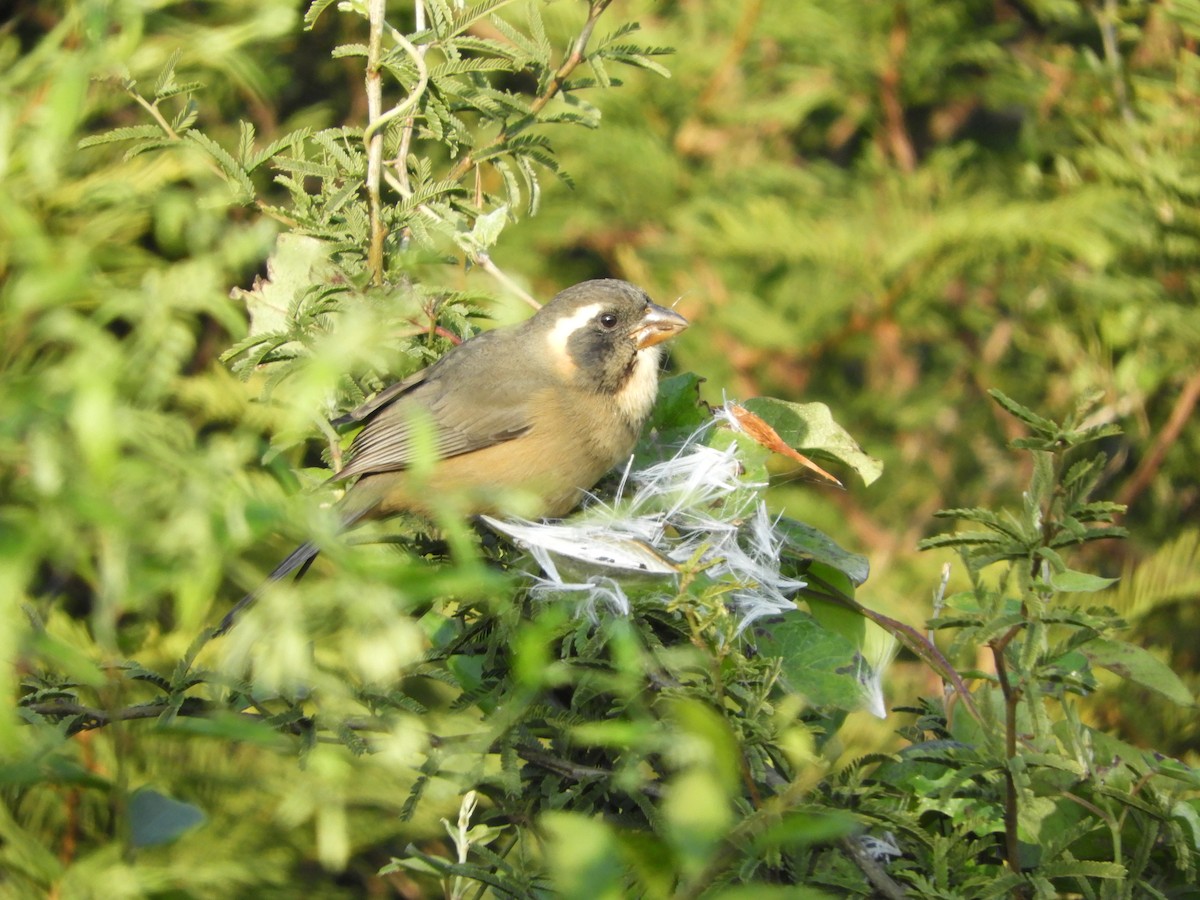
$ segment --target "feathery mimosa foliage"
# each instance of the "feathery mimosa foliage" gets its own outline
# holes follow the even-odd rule
[[[1116,519],[1155,543],[1194,508],[1195,302],[1196,4],[919,0],[636,4],[433,0],[120,5],[86,1],[60,9],[23,1],[0,33],[0,597],[7,628],[0,630],[0,894],[17,895],[652,897],[839,896],[1194,897],[1200,841],[1200,780],[1192,767],[1103,731],[1134,725],[1161,750],[1185,732],[1192,690],[1105,605],[1161,634],[1158,616],[1189,599],[1187,534],[1109,595]],[[672,354],[721,402],[715,418],[692,374],[668,378],[631,472],[599,486],[600,502],[562,526],[398,521],[339,536],[322,485],[348,440],[330,422],[388,381],[424,366],[492,319],[514,320],[522,300],[598,274],[630,278],[695,321]],[[859,707],[884,715],[896,689],[881,677],[897,645],[936,692],[892,714],[903,738],[839,767]],[[323,550],[308,579],[270,586],[226,636],[206,631],[294,540]],[[963,526],[922,546],[961,553],[927,616],[897,599],[929,596],[934,567],[909,555],[941,506]],[[768,489],[772,445],[860,478],[837,496],[814,480]],[[1104,701],[1116,683],[1174,705],[1178,736]],[[881,469],[834,421],[835,414],[890,465]]]

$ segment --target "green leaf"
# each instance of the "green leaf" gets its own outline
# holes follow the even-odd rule
[[[754,627],[755,643],[759,653],[779,659],[784,680],[789,689],[804,696],[811,704],[851,711],[862,708],[863,692],[856,677],[858,650],[849,639],[820,625],[814,617],[799,610]]]
[[[780,821],[772,825],[757,837],[756,843],[760,848],[785,846],[802,846],[827,842],[852,833],[858,829],[858,825],[849,813],[827,808],[815,808],[811,810],[799,810],[789,813]]]
[[[730,796],[715,773],[710,769],[697,765],[685,770],[674,777],[668,785],[662,803],[662,813],[666,827],[666,835],[676,851],[683,871],[693,876],[700,873],[732,823],[733,810]]]
[[[772,398],[751,398],[742,405],[768,423],[788,445],[802,453],[828,456],[843,463],[858,473],[867,486],[877,480],[882,473],[883,466],[881,461],[865,453],[848,433],[834,421],[828,406],[822,403],[797,404]]]
[[[191,130],[185,134],[185,139],[191,140],[205,151],[218,165],[225,177],[227,182],[234,191],[237,202],[248,203],[254,198],[255,193],[253,185],[242,166],[219,144],[201,132]]]
[[[700,400],[699,389],[705,379],[690,372],[660,379],[656,404],[645,428],[645,434],[655,445],[670,446],[679,444],[698,427],[712,418],[707,406]],[[643,455],[639,447],[639,458]]]
[[[458,235],[456,239],[461,248],[471,256],[480,253],[486,253],[496,244],[503,229],[509,220],[509,209],[507,205],[501,205],[492,211],[477,217],[470,232]]]
[[[1078,648],[1093,664],[1138,684],[1156,691],[1182,706],[1193,706],[1195,701],[1190,690],[1173,670],[1146,649],[1127,642],[1097,638]]]
[[[843,549],[830,537],[814,527],[782,516],[776,523],[776,532],[785,538],[788,549],[801,558],[823,562],[843,573],[856,585],[862,585],[868,578],[870,569],[867,557]]]
[[[1049,579],[1049,585],[1057,591],[1070,593],[1081,592],[1093,592],[1102,590],[1118,582],[1121,579],[1104,577],[1068,569],[1063,571],[1053,573]]]
[[[1011,414],[1044,436],[1054,436],[1059,430],[1057,423],[1041,416],[1009,397],[1000,390],[994,388],[988,390],[988,394],[1002,407]]]
[[[233,712],[218,711],[201,717],[176,717],[168,724],[160,726],[160,730],[166,733],[201,736],[245,744],[257,744],[265,746],[281,746],[285,743],[278,731],[264,721],[259,721]]]
[[[83,149],[105,144],[125,141],[142,139],[155,140],[164,138],[162,130],[157,125],[137,125],[117,128],[78,140],[77,147]]]
[[[1125,866],[1118,863],[1088,860],[1072,860],[1046,863],[1039,868],[1038,873],[1047,878],[1088,878],[1125,879],[1129,873]]]
[[[102,668],[83,650],[44,631],[38,631],[33,634],[30,644],[42,660],[67,676],[72,683],[98,688],[106,684],[106,677]]]
[[[250,336],[281,333],[289,330],[289,312],[313,285],[328,281],[336,269],[331,260],[332,250],[328,244],[315,238],[296,234],[284,234],[279,237],[275,248],[267,262],[268,279],[257,281],[251,290],[234,289],[233,296],[245,302],[250,318]]]
[[[557,895],[567,900],[618,899],[624,896],[617,840],[613,828],[600,819],[573,813],[556,811],[545,814],[538,820],[547,837],[547,857],[554,879]]]
[[[329,6],[333,5],[336,0],[313,0],[308,9],[305,13],[303,21],[305,30],[312,30],[317,20],[320,16]]]
[[[185,832],[205,821],[207,816],[199,807],[167,797],[151,789],[143,789],[134,794],[130,801],[128,810],[131,830],[131,842],[134,847],[156,846],[172,842]]]

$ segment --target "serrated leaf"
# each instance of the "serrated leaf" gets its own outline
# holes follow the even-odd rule
[[[1076,446],[1110,437],[1121,435],[1123,430],[1119,424],[1110,423],[1093,427],[1079,431],[1073,431],[1066,434],[1067,439],[1072,446]]]
[[[175,76],[175,69],[182,55],[182,47],[176,47],[172,52],[155,82],[153,90],[154,94],[158,97],[164,90],[168,90],[173,85]]]
[[[156,101],[162,101],[178,95],[194,93],[202,89],[204,86],[203,82],[195,81],[190,82],[176,83],[164,90],[156,93]]]
[[[362,43],[348,43],[334,47],[330,54],[334,58],[352,58],[367,57],[369,54],[369,49],[367,45]]]
[[[317,20],[324,11],[330,6],[334,4],[337,0],[313,0],[309,7],[305,13],[303,20],[305,30],[312,30]]]
[[[1001,538],[994,534],[985,532],[957,532],[945,535],[938,535],[923,539],[918,542],[918,549],[923,550],[945,547],[993,545],[1001,543]]]
[[[177,134],[182,134],[192,127],[199,115],[199,106],[194,99],[189,99],[172,119],[171,126],[172,130]]]

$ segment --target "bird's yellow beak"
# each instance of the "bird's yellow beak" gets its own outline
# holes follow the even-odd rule
[[[633,330],[631,334],[639,350],[650,347],[669,339],[689,326],[688,321],[677,313],[669,309],[650,303],[643,318]]]

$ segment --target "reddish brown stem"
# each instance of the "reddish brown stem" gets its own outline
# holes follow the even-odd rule
[[[1021,694],[1020,690],[1013,687],[1008,677],[1004,649],[1019,629],[1013,627],[1004,637],[989,643],[993,653],[997,677],[1005,702],[1005,783],[1006,789],[1004,819],[1005,827],[1005,853],[1008,866],[1014,874],[1020,875],[1022,871],[1019,853],[1018,820],[1019,808],[1017,786],[1011,766],[1017,752],[1017,709]],[[1028,896],[1026,889],[1022,887],[1014,890],[1014,896],[1021,898]]]
[[[1200,369],[1193,373],[1185,384],[1166,423],[1153,442],[1150,448],[1130,479],[1117,495],[1117,502],[1127,506],[1137,499],[1147,487],[1159,470],[1171,446],[1177,441],[1182,430],[1191,419],[1193,411],[1200,399]]]
[[[900,94],[900,75],[902,71],[908,36],[908,21],[901,7],[889,35],[887,64],[881,75],[881,101],[885,118],[885,132],[889,151],[900,169],[907,174],[916,169],[916,154],[904,120],[904,112]]]

